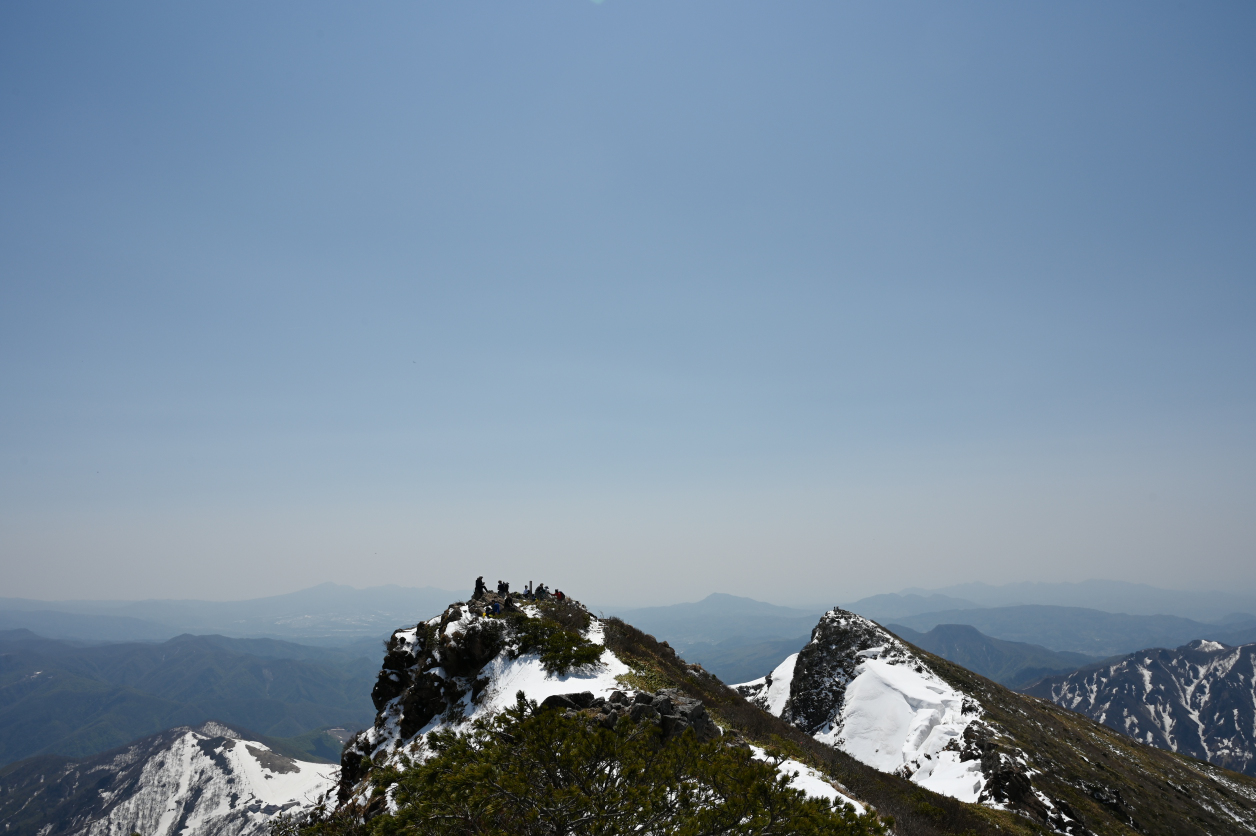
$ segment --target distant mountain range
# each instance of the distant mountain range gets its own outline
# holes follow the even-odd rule
[[[386,647],[372,639],[335,649],[273,639],[184,635],[159,643],[97,644],[51,640],[23,630],[0,634],[0,744],[6,759],[28,753],[96,753],[76,758],[42,754],[0,767],[0,817],[16,836],[177,831],[194,836],[253,836],[267,832],[274,816],[308,809],[321,800],[342,810],[388,817],[391,803],[373,792],[372,770],[407,767],[414,743],[432,728],[465,729],[467,721],[511,708],[544,724],[547,706],[592,734],[627,733],[624,720],[657,724],[665,741],[715,741],[721,724],[743,752],[785,746],[808,764],[785,759],[773,774],[798,781],[803,792],[895,816],[895,832],[910,836],[1139,832],[1169,836],[1202,829],[1219,834],[1256,832],[1256,786],[1251,778],[1141,744],[1154,729],[1139,727],[1138,742],[1057,705],[1015,693],[971,671],[1010,682],[1088,661],[1090,657],[985,635],[974,626],[944,622],[924,632],[895,625],[907,645],[867,618],[839,609],[818,615],[723,594],[695,603],[636,611],[669,641],[663,644],[620,619],[596,620],[577,601],[551,602],[503,617],[483,609],[487,601],[451,603],[439,616],[394,632]],[[1150,681],[1189,694],[1172,726],[1252,716],[1242,688],[1253,660],[1216,645],[1199,645],[1178,662],[1151,650],[1130,657],[1143,667],[1118,671],[1102,684],[1075,673],[1054,680],[1068,700],[1104,687],[1124,700]],[[692,663],[701,653],[726,670],[755,668],[764,674],[741,687],[753,706]],[[361,699],[368,708],[332,732],[327,718],[355,713]],[[1238,752],[1233,740],[1208,739],[1204,750],[1215,760],[1223,744]],[[1042,606],[1044,625],[1078,610]],[[975,616],[1019,608],[951,609]],[[134,741],[104,753],[110,734]],[[1156,653],[1169,673],[1143,669]],[[144,737],[145,723],[178,727]],[[752,796],[762,787],[742,781],[738,790]],[[1226,696],[1214,704],[1197,698],[1206,692]],[[1152,715],[1169,703],[1143,701]],[[339,773],[322,762],[340,755]],[[183,719],[208,713],[214,723]]]
[[[174,726],[199,724],[211,719],[255,729],[276,739],[294,737],[327,727],[343,727],[352,732],[369,724],[375,715],[369,696],[382,644],[375,641],[371,658],[349,650],[312,647],[265,639],[234,639],[218,636],[180,636],[163,643],[115,644],[85,647],[43,638],[23,630],[0,632],[0,765],[39,754],[85,757]],[[315,734],[301,746],[313,758],[338,755],[338,749]]]
[[[1078,653],[1053,651],[1040,645],[1000,640],[985,635],[970,625],[949,624],[939,625],[924,634],[899,625],[888,624],[885,629],[912,644],[1008,687],[1018,689],[1049,675],[1071,672],[1082,666],[1095,663],[1093,657]]]
[[[1174,615],[1133,615],[1053,605],[986,606],[950,595],[906,593],[872,596],[850,605],[849,610],[908,633],[904,639],[1011,687],[1022,687],[1042,676],[1069,671],[1111,656],[1155,646],[1175,647],[1201,637],[1236,645],[1256,641],[1256,618],[1238,614],[1222,623],[1205,623]],[[672,645],[686,660],[701,664],[726,682],[746,681],[766,674],[780,658],[805,646],[819,611],[778,606],[738,596],[714,594],[698,602],[613,612]],[[1162,591],[1131,584],[1116,584],[1113,588],[1152,599]],[[1061,587],[1091,589],[1090,584],[1033,586],[1043,595]],[[967,633],[951,627],[929,638],[922,638],[941,625],[966,625],[976,629]],[[961,589],[982,592],[982,585],[967,585]],[[1108,582],[1093,582],[1108,589]]]
[[[923,595],[922,594],[885,594],[868,597],[847,605],[846,609],[883,624],[892,621],[906,617],[928,613],[980,608],[980,605],[964,599],[938,594]]]
[[[742,597],[715,593],[695,603],[617,611],[613,614],[666,641],[687,661],[700,664],[726,682],[737,682],[755,678],[770,670],[785,656],[806,645],[821,609],[816,611],[778,606]]]
[[[1162,589],[1147,584],[1110,580],[1088,580],[1077,583],[1053,583],[1025,582],[996,586],[979,582],[962,584],[931,590],[912,588],[902,590],[902,597],[948,596],[965,601],[965,606],[936,607],[932,610],[961,609],[971,606],[1000,607],[1023,605],[1040,605],[1083,608],[1135,615],[1172,615],[1210,623],[1232,620],[1256,620],[1256,589],[1233,591],[1186,591]]]
[[[968,624],[992,638],[1040,645],[1055,651],[1082,653],[1098,659],[1153,647],[1177,647],[1194,639],[1207,638],[1230,644],[1245,644],[1256,632],[1256,621],[1222,625],[1203,623],[1176,616],[1162,615],[1130,615],[1083,608],[1036,605],[1015,606],[944,611],[903,617],[895,623],[920,632],[928,631],[940,624]]]
[[[436,612],[452,598],[465,597],[470,593],[431,588],[410,588],[391,585],[362,589],[327,583],[289,594],[240,601],[150,600],[127,602],[87,601],[41,601],[17,598],[0,598],[0,629],[25,629],[54,638],[85,641],[163,641],[185,633],[302,640],[306,643],[345,645],[366,638],[381,640],[399,626],[411,624]]]

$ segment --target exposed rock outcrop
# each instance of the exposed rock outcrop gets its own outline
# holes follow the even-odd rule
[[[807,646],[764,678],[735,687],[746,698],[825,742],[880,770],[897,774],[929,789],[966,801],[1015,809],[1063,833],[1082,835],[1089,832],[1065,802],[1052,800],[1035,788],[1026,756],[986,720],[979,700],[949,684],[918,654],[874,622],[850,612],[834,608],[820,619]]]
[[[629,695],[616,689],[609,697],[596,697],[590,692],[554,695],[547,698],[539,707],[561,709],[573,713],[582,713],[607,728],[613,728],[619,720],[626,717],[635,722],[650,722],[661,726],[665,740],[679,736],[691,729],[699,740],[708,741],[720,735],[720,730],[708,714],[702,702],[686,696],[676,689],[664,689],[656,693],[638,691]]]

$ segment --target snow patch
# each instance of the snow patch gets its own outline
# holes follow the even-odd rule
[[[964,731],[976,715],[965,711],[966,695],[955,690],[922,666],[919,670],[900,661],[867,658],[858,666],[855,678],[846,686],[845,699],[836,724],[814,736],[820,741],[837,747],[864,763],[885,772],[903,774],[921,786],[968,802],[976,802],[985,783],[978,761],[959,761]]]

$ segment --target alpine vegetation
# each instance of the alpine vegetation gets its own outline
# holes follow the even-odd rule
[[[815,738],[882,772],[899,776],[918,786],[990,809],[1012,811],[1052,832],[1076,834],[1131,832],[1173,834],[1188,832],[1256,833],[1256,784],[1244,776],[1136,743],[1081,715],[1007,689],[947,661],[904,643],[870,620],[837,608],[822,616],[808,644],[765,677],[737,687],[748,699]]]
[[[680,691],[652,672],[629,664],[606,645],[607,626],[574,600],[479,591],[478,597],[449,606],[441,616],[393,634],[372,696],[379,711],[375,724],[345,747],[338,794],[304,822],[280,820],[276,828],[300,826],[305,834],[460,834],[464,833],[577,834],[885,834],[884,821],[812,766],[721,729],[701,700]]]
[[[498,833],[523,834],[790,834],[885,834],[884,824],[841,801],[834,789],[815,796],[791,785],[793,775],[764,760],[749,746],[728,745],[717,735],[703,742],[692,730],[669,737],[665,725],[622,712],[611,724],[614,714],[542,708],[519,692],[516,704],[496,714],[480,717],[464,729],[442,728],[428,733],[423,758],[402,757],[397,765],[374,770],[369,776],[373,795],[385,799],[386,809],[360,823],[355,816],[328,819],[303,830],[307,836],[359,833],[373,836]]]

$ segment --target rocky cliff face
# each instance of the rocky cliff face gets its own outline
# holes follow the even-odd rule
[[[642,693],[620,682],[631,670],[604,646],[602,624],[575,601],[534,604],[489,593],[480,599],[452,604],[440,616],[393,634],[372,696],[379,713],[373,726],[350,741],[343,752],[338,804],[359,807],[369,814],[369,787],[366,779],[371,766],[398,762],[400,757],[423,758],[425,735],[438,728],[458,728],[513,704],[519,691],[536,702],[609,720],[629,711],[677,728],[686,724],[709,734],[716,729],[702,709],[683,704],[678,695]],[[486,611],[493,603],[507,606],[501,615]]]
[[[532,603],[488,593],[480,599],[452,604],[441,616],[392,634],[373,697],[379,712],[375,724],[345,745],[335,814],[369,818],[382,810],[387,796],[371,795],[370,772],[377,767],[427,757],[427,736],[437,729],[466,730],[472,722],[515,705],[519,694],[545,708],[583,716],[592,724],[613,728],[621,718],[659,725],[665,740],[692,732],[700,742],[724,735],[701,700],[663,682],[648,688],[642,686],[659,678],[633,669],[605,646],[605,625],[576,601]],[[808,795],[848,804],[861,813],[865,808],[816,771],[791,759],[776,765],[781,775]],[[698,666],[689,666],[685,676],[713,678]],[[507,606],[502,615],[486,612],[493,602]],[[736,733],[729,740],[746,745]],[[760,749],[755,756],[768,759]]]
[[[905,645],[869,619],[835,608],[821,618],[805,648],[764,678],[736,687],[746,698],[818,739],[882,771],[900,775],[925,788],[966,801],[1019,810],[1063,833],[1086,833],[1067,803],[1050,797],[1034,787],[1031,767],[1025,753],[987,720],[981,703],[971,695],[951,685]]]
[[[7,767],[0,779],[0,816],[6,836],[74,834],[78,836],[127,836],[136,832],[151,836],[257,836],[268,833],[268,823],[277,813],[299,814],[312,808],[336,788],[337,766],[305,762],[286,757],[231,727],[211,722],[196,728],[178,728],[139,740],[108,753],[81,760],[42,756]]]
[[[1256,774],[1256,644],[1232,648],[1202,639],[1173,650],[1155,649],[1133,653],[1117,661],[1042,680],[1025,692],[1081,713],[1146,744],[1181,753],[1247,774]]]

